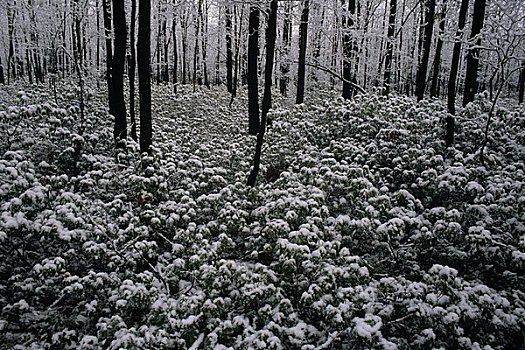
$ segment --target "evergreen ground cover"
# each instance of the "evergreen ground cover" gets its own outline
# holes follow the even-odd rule
[[[81,121],[75,95],[68,86],[60,86],[56,97],[45,87],[11,86],[0,89],[0,299],[0,347],[8,349],[254,349],[522,349],[525,339],[525,110],[501,104],[492,122],[483,167],[478,157],[490,104],[482,94],[457,117],[456,148],[444,148],[445,105],[437,100],[417,102],[412,98],[393,95],[388,98],[368,93],[348,102],[323,91],[308,105],[291,106],[278,98],[269,116],[273,120],[266,137],[258,186],[246,187],[255,141],[247,132],[246,99],[242,96],[228,109],[230,96],[221,88],[182,91],[175,97],[167,86],[154,87],[154,153],[140,156],[137,144],[129,140],[125,148],[115,152],[111,133],[113,120],[105,110],[104,99],[88,89],[86,119]]]

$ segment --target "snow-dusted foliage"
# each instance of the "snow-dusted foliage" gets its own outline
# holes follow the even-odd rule
[[[335,98],[290,108],[276,100],[265,145],[262,175],[256,188],[245,186],[254,142],[245,132],[245,100],[236,101],[230,111],[229,98],[222,90],[185,91],[176,97],[160,86],[154,95],[155,150],[151,156],[139,156],[134,142],[114,153],[110,132],[112,119],[100,107],[99,96],[89,96],[86,120],[79,120],[75,102],[61,89],[57,100],[36,89],[1,95],[6,101],[0,112],[0,343],[4,348],[35,349],[511,349],[523,346],[525,327],[525,115],[523,110],[500,108],[493,122],[483,168],[477,156],[488,106],[482,96],[458,118],[457,148],[445,149],[443,140],[444,105],[434,101],[415,102],[405,97],[358,96],[350,102]]]

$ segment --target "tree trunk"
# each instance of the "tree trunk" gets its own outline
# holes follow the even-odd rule
[[[248,101],[249,123],[249,134],[253,135],[257,135],[260,130],[258,91],[258,71],[257,67],[259,44],[258,45],[259,27],[259,9],[255,6],[250,8],[249,25],[248,52],[247,82],[248,88]]]
[[[113,53],[111,35],[112,30],[110,9],[109,8],[109,0],[102,0],[103,10],[103,19],[105,32],[106,50],[106,73],[105,75],[108,88],[108,99],[109,113],[114,115],[114,97],[112,85],[112,75]]]
[[[478,88],[477,76],[479,64],[479,55],[480,51],[479,48],[481,44],[481,39],[479,36],[484,23],[486,0],[474,0],[474,8],[471,33],[470,38],[471,43],[477,37],[475,44],[470,47],[466,57],[466,71],[463,101],[463,106],[466,106],[468,103],[473,101]]]
[[[140,150],[142,153],[150,151],[150,147],[152,143],[152,130],[151,107],[151,89],[150,54],[151,12],[151,4],[150,0],[139,0],[139,22],[137,46],[138,50],[137,61],[138,71],[140,106]]]
[[[4,69],[1,58],[1,54],[0,57],[0,83],[1,85],[5,85]]]
[[[455,115],[456,82],[460,60],[462,41],[463,36],[464,38],[464,30],[467,12],[469,5],[469,0],[462,0],[458,20],[458,24],[451,63],[451,67],[447,89],[447,102],[448,112],[453,115]],[[451,145],[453,142],[453,125],[454,120],[450,117],[451,127],[447,126],[447,130],[452,130],[452,134],[447,136],[447,145]]]
[[[307,40],[308,29],[309,5],[309,0],[303,0],[303,7],[301,17],[301,21],[299,29],[299,55],[298,70],[297,87],[296,104],[300,104],[304,102],[305,78],[305,71]]]
[[[521,104],[523,103],[523,97],[525,90],[525,60],[521,62],[521,66],[519,86],[518,99],[518,103]]]
[[[460,59],[462,39],[463,37],[463,31],[465,26],[466,16],[468,10],[469,0],[462,0],[458,20],[458,27],[456,35],[451,63],[451,67],[447,89],[447,108],[450,115],[446,119],[447,123],[445,141],[448,148],[454,143],[454,136],[455,122],[454,118],[455,112],[456,83]]]
[[[166,14],[164,14],[164,17],[162,21],[163,41],[163,47],[164,51],[163,56],[163,66],[162,81],[165,83],[169,82],[169,44],[167,28],[167,21]]]
[[[433,29],[434,25],[435,9],[436,0],[430,0],[427,2],[428,6],[425,15],[425,25],[423,42],[422,51],[423,49],[422,57],[419,63],[416,78],[416,90],[417,100],[420,101],[423,99],[425,93],[428,65],[432,40]]]
[[[134,141],[137,141],[137,132],[135,114],[135,81],[136,61],[135,38],[135,32],[136,10],[136,0],[131,0],[131,9],[130,32],[130,48],[129,71],[129,82],[130,104],[130,114],[131,132],[131,136]]]
[[[16,71],[16,67],[14,53],[14,13],[15,13],[14,9],[16,6],[16,0],[11,5],[8,1],[7,8],[8,32],[9,48],[8,52],[7,65],[7,80],[9,85],[11,78],[16,79],[17,77]]]
[[[281,56],[280,71],[281,74],[279,83],[280,91],[281,95],[287,96],[289,77],[290,65],[289,58],[290,42],[292,24],[290,12],[291,6],[291,2],[286,2],[285,9],[285,13],[283,23],[282,42],[283,40],[282,47],[283,52]]]
[[[97,87],[99,87],[100,62],[100,5],[99,0],[96,0],[96,33],[97,33],[96,40],[96,60],[97,80]]]
[[[430,93],[431,97],[436,97],[438,93],[438,89],[439,75],[441,59],[441,53],[443,44],[442,35],[444,35],[445,29],[445,18],[447,5],[446,0],[443,2],[442,9],[440,15],[439,31],[438,38],[435,55],[433,69],[433,74],[431,88]]]
[[[173,85],[174,93],[177,93],[178,77],[177,78],[178,68],[178,52],[177,43],[176,22],[176,16],[177,15],[173,14],[172,24],[173,46]],[[173,0],[174,5],[176,2],[176,0]]]
[[[203,82],[206,87],[210,88],[209,78],[208,74],[207,57],[207,37],[208,33],[207,31],[208,27],[207,18],[207,11],[203,11],[208,7],[205,0],[201,4],[200,10],[201,38],[201,52],[202,58]]]
[[[126,29],[126,22],[124,0],[113,0],[113,16],[114,38],[114,45],[115,51],[113,59],[112,72],[112,88],[114,96],[114,106],[113,110],[115,118],[114,130],[113,135],[115,140],[125,139],[127,135],[126,107],[125,105],[123,80],[126,49],[126,42],[127,38]]]
[[[356,10],[356,5],[355,0],[348,0],[348,15],[343,15],[342,21],[343,35],[343,81],[343,86],[342,97],[345,99],[351,99],[353,94],[351,82],[352,80],[352,75],[351,71],[352,67],[351,58],[353,50],[353,39],[350,33],[351,28],[353,28],[354,24],[354,18]],[[345,0],[343,0],[343,5],[345,4]]]
[[[397,4],[397,0],[390,0],[389,19],[388,21],[389,23],[387,35],[387,45],[385,58],[384,85],[384,94],[388,95],[390,91],[391,81],[391,71],[393,51],[393,45],[395,25],[396,18]]]
[[[265,86],[262,107],[260,131],[257,136],[257,141],[252,170],[250,173],[247,183],[248,186],[254,186],[256,181],[260,166],[260,161],[266,125],[266,120],[267,114],[271,107],[271,94],[272,76],[275,48],[277,21],[277,0],[272,0],[270,6],[270,11],[268,21],[268,26],[266,32],[266,52],[265,75]]]
[[[157,11],[157,27],[156,48],[156,85],[160,84],[161,80],[161,56],[162,52],[161,48],[162,44],[162,31],[161,16],[160,9],[161,5],[159,0]]]
[[[233,62],[232,39],[232,24],[230,6],[228,2],[225,9],[226,43],[226,71],[227,91],[231,94],[233,91]]]

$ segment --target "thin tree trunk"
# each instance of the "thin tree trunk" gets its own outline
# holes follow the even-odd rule
[[[438,93],[438,89],[439,75],[441,60],[441,53],[443,44],[442,35],[444,35],[445,29],[445,18],[447,5],[446,0],[443,2],[442,9],[440,15],[439,31],[437,44],[436,45],[436,49],[433,68],[433,74],[430,95],[432,97],[436,97]]]
[[[232,39],[232,22],[231,18],[230,3],[226,4],[225,13],[226,38],[226,73],[227,91],[232,94],[233,91],[233,62]]]
[[[271,94],[272,76],[275,48],[277,21],[277,0],[272,0],[270,6],[270,11],[268,21],[268,26],[266,32],[266,52],[265,75],[265,85],[262,106],[261,121],[260,130],[257,136],[256,150],[254,156],[253,167],[248,178],[247,185],[250,186],[254,186],[256,181],[259,170],[265,131],[267,114],[271,107]]]
[[[299,55],[298,70],[297,87],[296,104],[300,104],[304,102],[305,79],[306,55],[307,43],[309,8],[309,0],[303,0],[303,7],[301,17],[301,21],[299,29]]]
[[[450,115],[446,118],[447,124],[447,128],[445,140],[447,148],[454,143],[454,136],[455,122],[454,118],[455,112],[456,83],[460,58],[462,41],[468,7],[468,0],[462,0],[458,20],[458,27],[456,35],[451,63],[451,67],[447,89],[447,108]]]
[[[157,11],[157,28],[156,49],[156,85],[160,84],[161,80],[161,56],[162,52],[161,48],[162,38],[162,29],[161,20],[160,9],[161,5],[159,0]]]
[[[466,64],[467,62],[463,100],[463,106],[466,106],[470,102],[474,101],[475,95],[478,89],[478,84],[477,79],[479,64],[479,55],[480,51],[479,48],[481,44],[481,39],[479,36],[484,23],[486,0],[474,0],[474,8],[472,26],[470,41],[471,41],[477,38],[475,42],[469,49],[466,58]]]
[[[342,96],[344,99],[348,99],[352,98],[353,93],[352,89],[352,85],[349,83],[353,80],[351,71],[352,67],[351,57],[353,52],[353,39],[350,33],[351,28],[353,28],[354,24],[354,18],[356,9],[356,5],[355,0],[348,0],[348,15],[342,15],[343,41],[343,64],[342,62],[343,70],[343,87]],[[343,0],[343,5],[345,4],[345,0]]]
[[[280,92],[283,96],[287,96],[289,78],[290,64],[289,60],[290,40],[290,35],[292,24],[290,12],[291,8],[291,3],[286,1],[284,20],[283,19],[282,48],[283,52],[282,54],[280,68],[281,75],[279,84],[280,88]]]
[[[110,9],[109,8],[109,0],[102,0],[103,10],[103,17],[106,46],[106,73],[105,75],[108,88],[108,99],[109,113],[113,115],[114,113],[114,97],[112,85],[112,77],[113,53],[111,35],[112,30]]]
[[[125,61],[127,36],[126,31],[126,22],[124,0],[113,0],[113,16],[114,38],[114,45],[115,51],[113,59],[112,72],[112,88],[114,96],[114,107],[113,109],[115,120],[113,135],[115,140],[125,139],[127,135],[126,106],[125,103],[123,78]]]
[[[201,28],[200,33],[201,31],[201,46],[202,64],[204,84],[206,87],[210,88],[207,63],[207,35],[208,35],[207,31],[208,27],[207,20],[207,12],[202,7],[206,8],[207,4],[205,0],[201,4],[200,13],[201,21],[200,19]]]
[[[423,50],[422,57],[418,67],[416,78],[416,90],[417,100],[419,101],[423,99],[425,93],[428,65],[430,55],[430,51],[432,40],[433,29],[434,25],[435,9],[435,0],[430,0],[427,2],[428,6],[425,16],[425,26],[422,50]]]
[[[139,85],[140,109],[140,150],[142,153],[150,151],[150,147],[152,143],[152,130],[151,107],[151,83],[150,60],[151,51],[150,47],[151,19],[151,4],[150,0],[139,0],[139,22],[137,46],[138,50],[137,61]]]
[[[178,53],[177,42],[176,21],[176,16],[177,15],[173,14],[172,24],[173,46],[173,85],[174,93],[177,93],[178,77]],[[176,1],[177,0],[173,0],[174,5]]]
[[[135,114],[135,81],[136,61],[135,38],[136,7],[136,0],[131,0],[131,9],[130,32],[130,48],[129,71],[129,82],[130,104],[130,114],[131,132],[131,136],[134,141],[137,141],[137,132]]]
[[[96,41],[96,60],[97,80],[97,84],[99,84],[100,60],[100,5],[99,0],[96,0],[96,34],[97,32]]]
[[[258,71],[257,66],[259,45],[258,41],[259,31],[259,8],[255,6],[250,8],[249,25],[248,52],[247,82],[248,86],[248,101],[249,123],[249,134],[256,135],[259,133],[260,129],[258,93]]]
[[[1,54],[0,57],[0,83],[1,85],[5,85],[4,69],[1,58]]]
[[[518,94],[518,98],[519,104],[522,104],[524,102],[525,82],[525,60],[523,60],[521,66],[520,75],[518,87],[519,91]]]
[[[7,80],[9,85],[11,78],[15,79],[17,78],[15,61],[14,52],[14,16],[16,5],[16,1],[14,1],[11,5],[8,1],[7,6],[8,33],[9,45],[7,63]]]
[[[393,42],[394,36],[397,6],[397,0],[390,0],[389,19],[389,23],[387,35],[387,46],[385,58],[384,85],[384,94],[387,95],[389,94],[391,85],[391,71],[393,51]]]

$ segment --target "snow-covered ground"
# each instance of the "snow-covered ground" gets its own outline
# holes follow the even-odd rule
[[[154,94],[154,154],[140,157],[137,144],[129,141],[126,150],[113,151],[111,117],[107,115],[102,97],[90,91],[86,120],[81,121],[71,86],[58,87],[57,99],[48,87],[1,87],[0,97],[0,348],[35,349],[400,349],[521,349],[525,340],[525,111],[509,104],[498,110],[492,123],[483,167],[478,156],[490,103],[481,98],[459,115],[456,148],[446,149],[443,142],[445,107],[440,101],[417,102],[409,97],[366,95],[346,102],[325,92],[305,105],[295,106],[277,97],[263,149],[262,169],[256,188],[245,186],[256,141],[247,134],[246,100],[242,96],[228,109],[229,97],[223,89],[186,90],[174,97],[170,87],[156,87]]]

